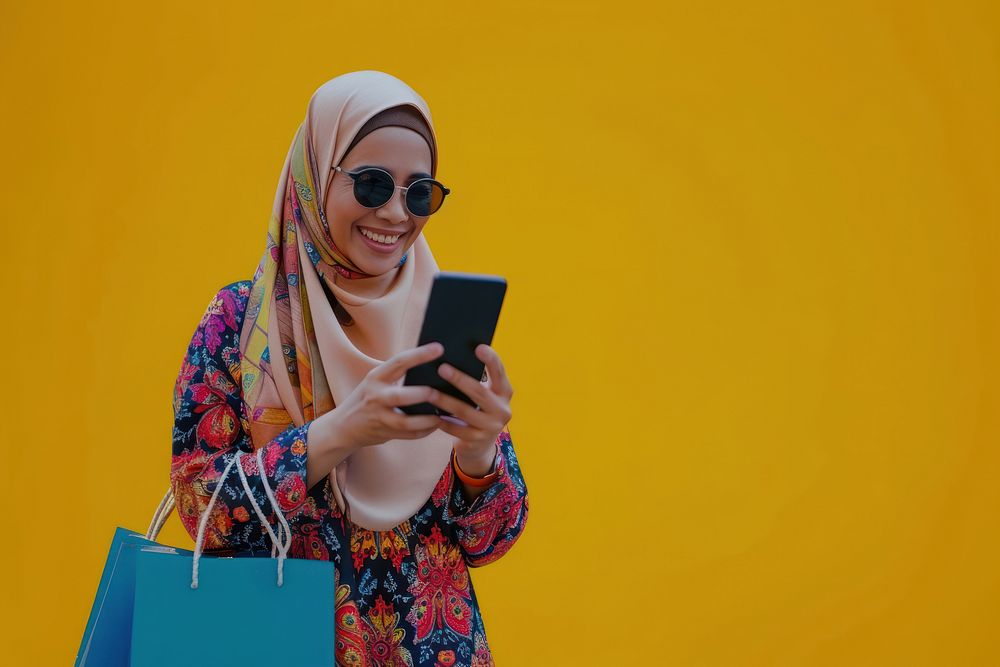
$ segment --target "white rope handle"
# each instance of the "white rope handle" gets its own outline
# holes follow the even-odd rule
[[[145,534],[146,539],[155,541],[164,523],[174,509],[175,503],[172,487],[170,487],[160,501],[154,513],[148,528]]]
[[[242,467],[237,468],[244,488],[248,495],[250,502],[272,541],[272,558],[274,554],[274,549],[277,549],[278,566],[277,583],[279,587],[283,585],[283,565],[291,544],[291,532],[288,524],[274,496],[264,470],[263,457],[263,448],[257,450],[258,473],[264,487],[265,492],[278,520],[278,535],[276,536],[260,507],[254,497]],[[282,544],[282,536],[286,538]]]
[[[238,462],[243,453],[242,450],[237,449],[236,453],[226,466],[221,476],[211,497],[207,507],[200,520],[197,534],[193,559],[191,589],[198,589],[198,566],[203,547],[204,539],[204,534],[208,519],[229,472],[234,464]]]
[[[264,471],[262,455],[263,448],[257,450],[258,473],[263,483],[266,494],[274,509],[279,522],[279,535],[276,536],[261,508],[257,503],[242,467],[238,465],[237,470],[252,506],[272,541],[272,558],[276,547],[278,556],[277,586],[283,586],[283,565],[291,544],[291,530],[274,496]],[[198,589],[198,568],[203,549],[205,531],[210,514],[227,477],[233,465],[238,463],[244,452],[238,449],[236,453],[226,466],[200,520],[193,559],[191,589]],[[282,542],[279,536],[287,538]]]
[[[283,514],[270,486],[267,477],[264,473],[263,448],[257,450],[256,458],[258,465],[258,470],[268,499],[274,509],[279,522],[278,531],[278,540],[272,540],[272,557],[275,557],[275,549],[282,551],[286,556],[291,544],[291,531],[286,519]],[[283,548],[281,547],[282,528],[284,531],[286,541]],[[279,562],[279,569],[281,565]]]

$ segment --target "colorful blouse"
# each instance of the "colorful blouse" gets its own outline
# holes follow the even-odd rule
[[[391,530],[371,531],[347,521],[334,499],[329,479],[306,489],[307,425],[292,425],[264,446],[264,472],[292,530],[290,557],[334,561],[337,571],[335,597],[337,666],[494,665],[469,570],[493,562],[509,551],[524,529],[528,512],[527,491],[507,429],[498,438],[501,454],[498,479],[469,504],[450,461],[426,503],[413,516]],[[251,281],[240,281],[223,287],[211,301],[194,334],[176,380],[173,403],[174,417],[171,481],[181,522],[194,539],[200,518],[235,447],[252,452],[247,410],[241,394],[239,335],[250,290]],[[234,471],[225,482],[206,527],[205,553],[249,552],[271,555],[271,543]],[[254,457],[242,459],[257,501],[277,533],[278,523],[265,494]]]

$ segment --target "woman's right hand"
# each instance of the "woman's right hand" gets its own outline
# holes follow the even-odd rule
[[[345,458],[362,447],[380,444],[392,439],[417,439],[430,434],[441,425],[438,415],[422,415],[410,416],[395,409],[400,406],[437,400],[439,392],[428,386],[402,386],[398,382],[410,368],[432,360],[443,354],[443,346],[438,342],[400,352],[370,371],[341,404],[311,422],[308,430],[307,485],[310,489],[325,478]]]
[[[393,439],[418,439],[430,434],[440,426],[440,418],[436,415],[408,415],[395,409],[400,406],[436,401],[440,392],[428,386],[404,386],[398,383],[409,369],[437,358],[443,354],[443,345],[435,342],[401,352],[372,369],[344,401],[329,414],[336,415],[341,437],[353,447],[358,448],[380,444]]]

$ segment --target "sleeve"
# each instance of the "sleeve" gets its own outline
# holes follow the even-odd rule
[[[271,552],[271,541],[252,505],[235,467],[226,480],[219,479],[225,467],[239,449],[246,453],[240,462],[256,501],[277,535],[278,520],[264,490],[244,411],[240,379],[239,326],[245,301],[239,292],[246,287],[235,283],[222,289],[211,301],[194,334],[181,365],[174,389],[171,482],[179,518],[192,539],[196,539],[199,522],[217,486],[223,484],[206,526],[204,551],[218,554],[238,551]],[[307,423],[301,426],[291,425],[263,447],[263,471],[294,535],[298,524],[306,514]]]
[[[524,530],[528,513],[527,489],[513,447],[509,431],[505,428],[498,437],[501,455],[498,465],[499,474],[497,480],[475,498],[471,504],[466,500],[461,483],[452,467],[452,486],[449,495],[451,517],[455,524],[457,539],[467,564],[471,567],[478,567],[494,562],[509,551]]]

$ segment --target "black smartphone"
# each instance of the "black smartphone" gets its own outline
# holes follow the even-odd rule
[[[476,403],[438,374],[438,367],[444,362],[475,378],[483,377],[485,364],[475,356],[475,348],[480,344],[491,345],[507,286],[506,280],[498,276],[453,272],[441,272],[435,275],[417,346],[433,342],[442,343],[445,352],[435,360],[409,369],[403,382],[407,386],[430,386],[476,407]],[[411,415],[432,414],[451,416],[447,412],[428,403],[400,406],[401,411]]]

